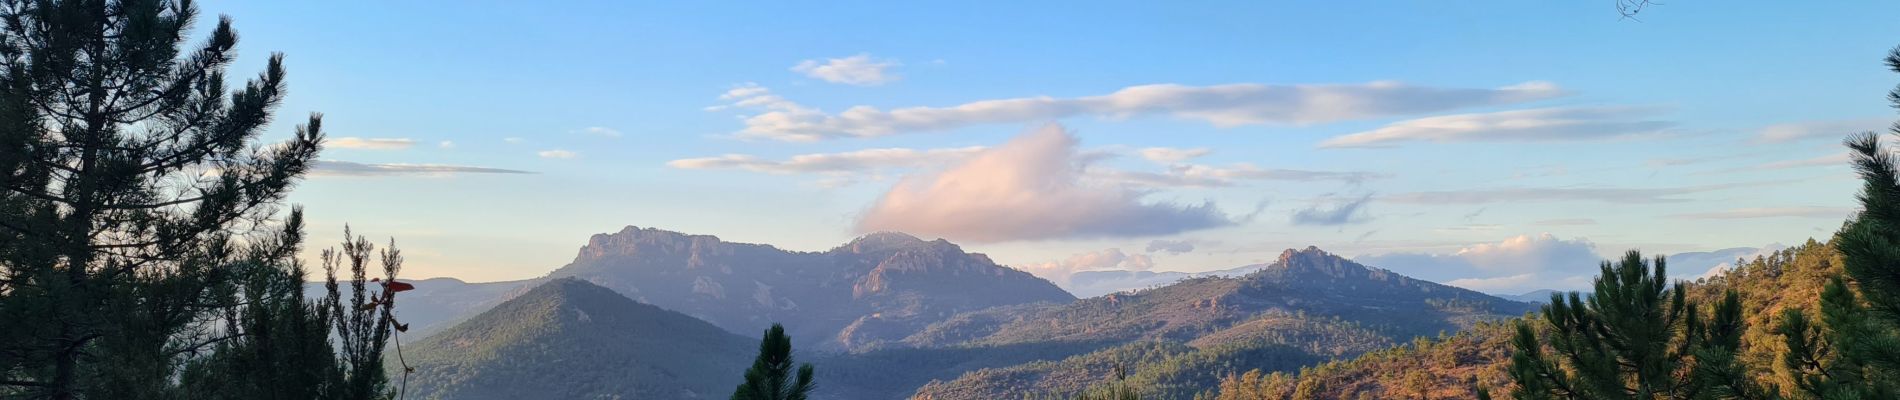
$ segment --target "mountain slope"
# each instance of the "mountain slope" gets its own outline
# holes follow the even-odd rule
[[[669,398],[684,399],[725,397],[739,381],[756,348],[756,340],[741,337],[691,317],[633,301],[610,290],[576,279],[558,279],[549,281],[472,318],[411,345],[405,354],[416,371],[410,378],[410,392],[421,398],[464,399],[569,398]]]
[[[1187,279],[1167,286],[1131,293],[1118,293],[1061,305],[1036,305],[987,309],[955,316],[904,339],[906,344],[923,347],[953,345],[990,345],[1040,341],[1103,341],[1166,340],[1188,342],[1272,313],[1314,315],[1351,322],[1393,338],[1403,339],[1464,328],[1483,320],[1514,317],[1532,309],[1528,304],[1500,299],[1477,292],[1404,277],[1386,270],[1367,267],[1311,247],[1283,252],[1278,262],[1239,278],[1211,277]]]
[[[999,266],[984,255],[963,252],[961,248],[944,240],[926,241],[899,233],[874,233],[824,252],[790,252],[766,245],[723,242],[716,237],[628,227],[617,233],[594,235],[572,263],[549,274],[553,278],[576,277],[604,286],[638,300],[700,318],[733,332],[751,332],[781,321],[803,348],[817,350],[863,350],[896,341],[953,314],[998,306],[1044,302],[1067,303],[1075,298],[1049,282],[1017,270]]]

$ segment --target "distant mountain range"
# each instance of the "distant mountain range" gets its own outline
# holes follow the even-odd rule
[[[1204,277],[1236,277],[1265,268],[1270,264],[1253,264],[1229,269],[1194,273],[1174,271],[1150,271],[1104,270],[1080,271],[1071,275],[1068,290],[1077,297],[1088,298],[1119,292],[1164,286],[1186,279]]]
[[[1018,398],[1023,393],[1071,393],[1109,376],[1115,364],[1156,387],[1183,390],[1212,384],[1224,374],[1249,369],[1288,370],[1383,348],[1418,336],[1462,329],[1478,322],[1519,316],[1534,306],[1368,267],[1314,248],[1285,251],[1276,262],[1198,274],[1132,276],[1156,280],[1152,287],[1078,300],[1046,280],[1006,267],[943,240],[927,241],[899,233],[875,233],[823,252],[786,251],[767,245],[723,242],[715,237],[630,227],[615,233],[595,235],[571,263],[539,279],[475,284],[446,279],[424,280],[398,301],[398,316],[414,326],[406,342],[418,371],[411,382],[425,398],[569,397],[701,398],[731,390],[760,331],[775,321],[786,325],[802,358],[818,365],[822,398],[877,399],[907,398],[950,399]],[[1126,282],[1104,272],[1077,275],[1084,282]],[[706,354],[686,358],[674,350]]]

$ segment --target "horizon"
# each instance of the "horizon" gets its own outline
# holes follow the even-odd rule
[[[288,200],[308,207],[311,236],[333,238],[345,223],[379,242],[391,237],[409,253],[406,275],[483,282],[537,277],[565,264],[588,236],[633,224],[792,249],[823,249],[876,229],[950,241],[1049,279],[1078,269],[1216,270],[1268,261],[1281,249],[1314,245],[1354,259],[1405,257],[1450,260],[1427,279],[1495,293],[1574,288],[1601,260],[1630,249],[1669,254],[1790,245],[1831,234],[1852,211],[1853,177],[1838,141],[1848,133],[1887,127],[1892,111],[1878,102],[1888,77],[1874,64],[1900,30],[1877,21],[1900,5],[1856,2],[1811,5],[1796,12],[1747,4],[1667,4],[1631,21],[1590,2],[1333,5],[1226,4],[1190,9],[1145,5],[1100,8],[1066,20],[1067,8],[1025,4],[982,15],[963,12],[1001,5],[813,7],[770,5],[715,11],[704,5],[575,4],[568,7],[262,4],[216,1],[203,4],[206,15],[232,14],[244,39],[235,68],[254,66],[273,51],[287,54],[290,95],[265,140],[280,139],[303,112],[324,112],[331,134],[321,165]],[[395,34],[375,27],[425,20]]]

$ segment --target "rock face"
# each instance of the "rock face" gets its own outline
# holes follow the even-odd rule
[[[572,263],[549,274],[551,278],[575,277],[606,287],[634,299],[691,315],[733,332],[760,332],[774,322],[783,323],[796,343],[817,350],[863,350],[894,342],[953,314],[996,306],[1045,302],[1066,303],[1075,299],[1051,283],[1018,270],[999,266],[984,255],[967,253],[945,240],[926,241],[901,233],[873,233],[824,252],[790,252],[767,245],[724,242],[713,236],[684,234],[648,228],[628,227],[617,233],[594,235]]]
[[[552,279],[438,334],[414,343],[407,351],[408,362],[418,370],[410,377],[410,393],[420,398],[487,399],[570,398],[644,398],[699,399],[724,398],[738,384],[757,347],[758,339],[741,337],[689,316],[633,301],[610,290],[576,279]]]

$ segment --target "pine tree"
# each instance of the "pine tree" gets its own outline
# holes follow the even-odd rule
[[[780,324],[775,324],[765,332],[760,347],[760,352],[752,366],[745,373],[743,383],[738,386],[731,399],[736,400],[806,400],[813,387],[813,367],[809,364],[799,365],[795,377],[791,374],[794,363],[791,352],[791,341]]]
[[[1782,335],[1788,351],[1779,357],[1797,391],[1793,394],[1803,398],[1900,398],[1900,355],[1900,170],[1896,170],[1894,153],[1882,143],[1880,136],[1870,132],[1850,136],[1845,142],[1864,185],[1859,196],[1862,210],[1838,235],[1837,245],[1844,261],[1845,279],[1834,279],[1823,291],[1818,325],[1796,309],[1785,312],[1775,331]],[[1900,72],[1900,48],[1893,49],[1884,60],[1891,71]],[[1889,93],[1889,101],[1900,109],[1900,86]],[[1900,135],[1900,123],[1889,130]]]
[[[1539,330],[1528,321],[1519,321],[1513,340],[1513,357],[1508,373],[1517,385],[1511,396],[1518,399],[1643,399],[1765,398],[1767,391],[1754,385],[1748,372],[1734,359],[1743,326],[1739,296],[1731,291],[1715,307],[1710,321],[1700,320],[1697,307],[1686,300],[1682,285],[1668,285],[1664,258],[1654,258],[1654,266],[1639,253],[1631,250],[1618,263],[1603,262],[1591,294],[1587,298],[1579,293],[1555,294],[1543,311],[1549,352],[1538,338]]]
[[[140,0],[0,0],[0,152],[0,320],[33,322],[7,325],[0,336],[0,393],[57,399],[162,398],[176,383],[178,365],[191,354],[220,339],[216,330],[199,328],[215,321],[209,303],[218,288],[243,278],[240,240],[269,230],[279,203],[315,160],[322,138],[319,118],[313,115],[290,140],[266,147],[255,144],[285,92],[282,56],[271,56],[261,74],[236,90],[226,88],[224,69],[233,59],[237,37],[228,18],[220,18],[203,44],[186,52],[179,49],[198,13],[190,1]]]

